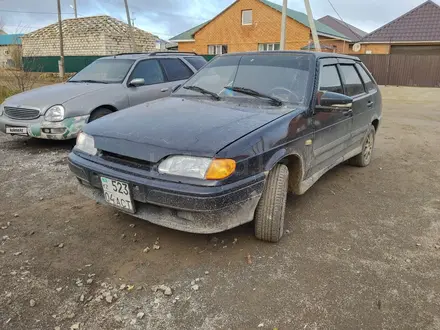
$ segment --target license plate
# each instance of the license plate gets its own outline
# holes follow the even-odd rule
[[[28,127],[6,127],[6,133],[9,134],[26,135],[28,135],[27,128]]]
[[[134,213],[135,209],[129,184],[124,182],[103,177],[101,177],[101,181],[103,189],[105,199],[107,203],[113,206],[129,212]]]

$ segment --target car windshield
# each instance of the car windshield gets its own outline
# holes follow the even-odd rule
[[[307,99],[307,92],[310,76],[310,70],[312,63],[312,57],[308,54],[250,54],[248,55],[231,55],[219,57],[213,60],[194,76],[185,83],[182,88],[177,91],[176,95],[201,95],[197,87],[216,94],[223,98],[235,97],[240,98],[259,98],[263,102],[272,101],[267,97],[261,97],[262,94],[287,103],[303,104]]]
[[[89,65],[85,68],[79,72],[68,81],[70,82],[79,82],[102,83],[121,83],[126,76],[129,70],[135,61],[127,59],[115,59],[103,59],[97,60]]]

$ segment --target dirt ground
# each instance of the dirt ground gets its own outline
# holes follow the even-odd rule
[[[440,329],[440,110],[438,104],[440,89],[424,89],[383,87],[384,99],[383,123],[379,131],[372,163],[367,169],[342,165],[329,172],[303,196],[289,196],[287,212],[286,235],[279,244],[267,244],[254,239],[252,226],[247,225],[216,235],[196,235],[170,230],[119,213],[114,209],[91,201],[76,193],[76,181],[67,169],[66,158],[72,144],[0,135],[0,329],[219,329]],[[163,284],[171,288],[173,294],[167,297],[161,289],[154,293],[150,287]],[[155,242],[161,249],[152,249]]]

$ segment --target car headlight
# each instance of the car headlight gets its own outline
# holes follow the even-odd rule
[[[233,159],[214,159],[202,157],[182,156],[172,156],[167,158],[161,162],[158,169],[159,173],[180,176],[211,180],[221,180],[231,175],[235,171],[236,163]]]
[[[58,122],[64,120],[65,109],[64,108],[62,105],[56,105],[54,106],[53,106],[46,111],[45,118],[46,121],[54,122]]]
[[[90,155],[95,155],[97,154],[97,150],[95,147],[94,138],[91,136],[83,132],[82,132],[78,135],[75,147],[75,149],[81,151]]]

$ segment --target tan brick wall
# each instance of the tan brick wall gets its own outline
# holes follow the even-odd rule
[[[354,52],[352,49],[352,45],[354,44],[350,44],[350,46],[347,52],[345,53],[352,55],[366,54],[367,51],[371,51],[373,55],[374,54],[390,54],[390,44],[362,44],[361,46],[361,50],[358,52]]]
[[[195,51],[201,54],[208,54],[208,45],[222,44],[228,46],[228,52],[257,51],[259,43],[278,43],[280,39],[280,31],[281,13],[271,8],[256,0],[240,0],[235,3],[213,21],[200,30],[195,35],[195,42],[191,43],[179,43],[179,51]],[[310,35],[310,29],[294,20],[288,17],[286,27],[286,49],[293,50],[297,50],[308,44]],[[253,13],[252,25],[241,25],[241,12],[248,9],[252,9]]]
[[[74,36],[64,35],[64,52],[65,56],[101,56],[127,52],[131,52],[131,43],[129,37],[124,35],[114,35],[110,36],[102,35],[101,36],[91,35]],[[23,39],[23,56],[59,56],[60,53],[59,38],[52,39],[46,38],[29,37]],[[137,36],[135,38],[137,51],[151,51],[155,50],[155,37],[148,38]]]

